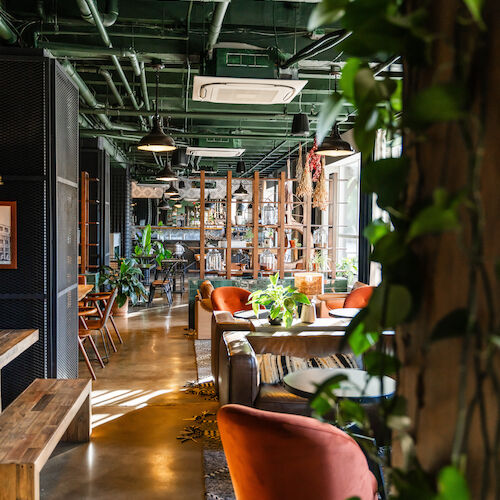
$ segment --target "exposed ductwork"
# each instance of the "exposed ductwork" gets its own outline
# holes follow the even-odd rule
[[[1,39],[5,40],[8,44],[12,44],[16,43],[18,38],[16,33],[11,29],[7,23],[0,14],[0,39]]]
[[[207,47],[207,52],[209,57],[211,58],[212,52],[220,34],[225,14],[231,0],[229,0],[217,3],[213,15],[211,23],[208,34]]]
[[[101,75],[108,85],[109,88],[115,99],[118,106],[121,107],[124,105],[123,100],[113,80],[111,74],[106,70],[101,68],[97,71],[99,75]]]
[[[118,4],[118,0],[108,0],[108,12],[100,15],[102,22],[102,24],[106,27],[112,26],[116,21],[118,17],[119,13]],[[77,5],[80,10],[82,18],[89,23],[95,25],[96,23],[87,3],[85,0],[77,0]]]

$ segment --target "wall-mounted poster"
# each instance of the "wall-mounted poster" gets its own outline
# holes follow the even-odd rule
[[[4,201],[0,201],[0,269],[17,269],[17,227],[16,202]]]

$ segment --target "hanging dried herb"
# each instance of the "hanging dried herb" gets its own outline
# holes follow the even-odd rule
[[[324,162],[324,158],[323,158],[320,165],[320,172],[319,179],[316,185],[313,195],[313,199],[312,206],[319,209],[323,211],[327,209],[328,205],[328,194],[325,173]]]
[[[306,162],[302,171],[301,177],[299,178],[299,182],[296,195],[302,198],[307,196],[311,196],[313,192],[311,173],[310,171],[308,158]]]

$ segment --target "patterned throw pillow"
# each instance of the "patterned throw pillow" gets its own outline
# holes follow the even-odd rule
[[[347,368],[358,369],[359,367],[353,354],[343,353],[339,353],[324,357],[316,357],[308,359],[291,356],[277,355],[266,353],[256,355],[259,369],[261,383],[274,384],[280,383],[287,374],[293,372],[300,370],[317,367],[322,368]]]

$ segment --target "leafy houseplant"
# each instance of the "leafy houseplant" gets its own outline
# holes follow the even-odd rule
[[[165,248],[161,241],[152,241],[152,234],[151,225],[149,224],[143,228],[141,239],[134,249],[134,258],[150,260],[154,257],[156,261],[157,265],[161,265],[162,260],[166,259],[171,257],[171,251]]]
[[[342,277],[347,279],[349,285],[351,285],[358,270],[357,265],[357,259],[353,257],[354,258],[349,258],[345,257],[347,258],[342,259],[340,263],[336,267],[336,277]]]
[[[285,287],[278,284],[279,272],[269,278],[270,283],[266,289],[254,291],[249,297],[249,304],[252,304],[254,314],[258,316],[259,306],[269,307],[270,311],[269,322],[275,325],[282,323],[287,327],[291,326],[293,318],[297,315],[297,303],[310,304],[308,297],[304,294],[298,292],[291,286]]]
[[[124,258],[119,261],[120,263],[118,268],[114,269],[108,266],[103,266],[100,273],[99,284],[108,286],[113,289],[117,288],[118,291],[115,303],[118,309],[124,308],[121,314],[126,314],[128,309],[128,302],[134,305],[138,302],[140,298],[147,295],[146,289],[140,279],[143,275],[142,271],[137,265],[137,261],[132,258]]]
[[[320,250],[316,252],[315,253],[311,260],[311,266],[313,270],[321,272],[322,271],[327,271],[328,269],[328,263],[329,259],[327,255]]]

